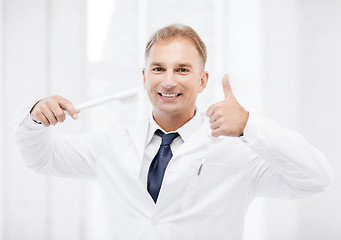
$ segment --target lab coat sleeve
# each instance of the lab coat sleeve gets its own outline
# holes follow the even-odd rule
[[[44,125],[35,123],[31,118],[29,112],[33,105],[30,105],[19,110],[15,117],[15,139],[18,151],[20,156],[23,161],[25,166],[37,172],[44,174],[62,177],[81,177],[95,179],[96,177],[96,163],[90,148],[89,146],[91,138],[84,136],[66,136],[58,134],[53,130],[53,126],[45,127]]]
[[[331,185],[333,178],[332,170],[330,165],[322,152],[315,148],[306,141],[303,136],[296,132],[283,128],[276,123],[266,118],[258,118],[252,114],[250,114],[249,120],[244,130],[244,134],[241,138],[256,154],[258,156],[249,166],[251,174],[253,187],[253,197],[260,197],[298,198],[309,196],[324,191]]]

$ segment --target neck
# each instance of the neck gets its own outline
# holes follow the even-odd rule
[[[180,128],[193,118],[195,114],[195,110],[193,110],[193,111],[187,114],[169,115],[161,114],[159,115],[153,111],[153,117],[157,124],[163,129],[167,132],[174,131]]]

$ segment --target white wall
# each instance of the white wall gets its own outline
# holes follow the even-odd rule
[[[299,235],[302,240],[318,240],[322,239],[333,240],[341,239],[341,230],[340,226],[341,218],[341,209],[339,205],[341,201],[341,180],[340,178],[341,166],[340,158],[341,154],[340,142],[339,137],[341,133],[341,112],[340,108],[341,98],[340,92],[341,84],[341,1],[334,0],[329,1],[315,0],[314,1],[302,0],[300,5],[301,35],[301,53],[302,57],[301,68],[300,105],[300,122],[304,135],[314,144],[318,146],[325,154],[332,164],[335,174],[335,183],[327,193],[320,196],[302,201],[299,208],[300,222]]]
[[[3,123],[3,131],[6,138],[4,145],[4,161],[3,165],[5,189],[2,198],[4,202],[4,239],[83,239],[85,222],[84,213],[88,203],[84,199],[85,185],[82,181],[51,178],[33,173],[24,168],[16,153],[13,138],[13,117],[15,112],[19,107],[36,101],[42,97],[58,93],[69,97],[76,102],[82,100],[86,83],[84,66],[86,61],[85,35],[86,9],[85,1],[38,0],[28,1],[17,0],[19,1],[3,1],[3,60],[4,77],[2,82],[4,89],[2,97],[4,114]],[[60,131],[77,132],[81,126],[70,124]]]
[[[222,73],[229,71],[234,92],[241,103],[248,109],[274,119],[283,125],[301,132],[312,143],[323,151],[331,162],[336,173],[341,170],[339,145],[337,137],[341,134],[339,105],[341,101],[339,92],[341,76],[340,64],[341,48],[341,1],[333,0],[217,0],[213,1],[199,0],[158,1],[154,0],[133,1],[91,0],[2,0],[2,20],[0,24],[0,71],[2,78],[0,85],[0,158],[0,215],[0,239],[40,240],[53,239],[83,240],[103,239],[102,209],[96,186],[92,183],[79,180],[53,178],[35,174],[24,168],[17,155],[13,139],[12,121],[14,113],[20,106],[33,102],[42,97],[57,93],[68,97],[76,103],[136,86],[141,87],[140,71],[143,65],[143,50],[146,39],[157,28],[173,22],[189,24],[197,30],[207,44],[209,54],[207,68],[211,74],[208,88],[199,100],[199,105],[204,109],[223,96],[220,83]],[[338,205],[341,199],[340,188],[341,180],[337,174],[335,184],[328,192],[306,200],[257,200],[251,206],[247,218],[245,240],[335,240],[340,238],[341,232],[338,224],[341,220],[341,211]],[[84,114],[80,120],[61,127],[60,131],[75,133],[99,127],[95,124],[103,118],[121,120],[119,116],[108,111],[108,107],[119,107],[115,105],[109,105]],[[148,108],[146,103],[132,106],[141,113]]]
[[[338,159],[340,155],[338,139],[341,130],[340,123],[341,112],[339,105],[341,101],[339,93],[341,76],[341,30],[341,1],[304,0],[298,1],[281,1],[281,5],[276,1],[264,1],[264,29],[264,58],[263,105],[264,113],[282,124],[300,132],[314,145],[323,151],[331,163],[336,175],[335,183],[329,191],[318,196],[304,200],[294,201],[266,200],[266,227],[272,231],[266,231],[266,239],[329,240],[341,239],[341,231],[339,226],[341,215],[341,211],[338,205],[341,198],[339,173],[341,169]]]
[[[264,75],[262,83],[262,105],[264,115],[269,117],[275,120],[284,126],[301,132],[299,109],[300,83],[301,56],[300,47],[300,12],[299,1],[295,0],[277,1],[263,0],[263,40],[262,44],[263,50],[263,67]],[[264,239],[288,240],[299,240],[297,233],[299,222],[298,209],[299,201],[266,199],[263,204],[267,207],[264,209],[265,217],[264,227],[271,230],[265,230],[265,234]]]

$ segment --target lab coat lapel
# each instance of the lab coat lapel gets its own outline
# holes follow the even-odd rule
[[[180,156],[196,149],[200,147],[213,140],[217,140],[211,134],[211,130],[209,126],[208,119],[204,118],[204,122],[203,123],[192,135],[189,139],[189,140],[184,143],[178,150],[174,155],[173,158]]]
[[[191,154],[195,151],[214,141],[220,141],[220,139],[215,138],[210,135],[211,131],[208,123],[204,122],[201,127],[196,130],[192,135],[174,154],[167,168],[167,172],[163,181],[157,203],[155,207],[154,215],[169,215],[171,211],[176,211],[173,209],[169,209],[169,205],[176,206],[173,202],[181,201],[181,197],[186,186],[188,180],[187,176],[196,160],[198,161],[196,154]]]
[[[147,136],[149,124],[149,120],[147,117],[146,119],[134,125],[128,129],[128,131],[132,139],[132,141],[136,149],[138,156],[138,165],[134,174],[135,177],[138,177],[140,172],[144,152],[145,148],[145,144]]]

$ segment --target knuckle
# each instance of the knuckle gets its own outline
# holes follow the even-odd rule
[[[38,107],[37,105],[38,110],[39,108],[42,113],[48,106],[48,100],[42,102],[41,103]]]
[[[56,113],[56,117],[59,119],[63,119],[65,116],[64,112],[61,110],[57,112]]]
[[[64,98],[60,97],[59,102],[64,105],[67,105],[68,103],[68,101]]]
[[[42,113],[42,109],[41,105],[39,106],[38,106],[34,109],[33,110],[33,114],[34,112],[37,116],[39,113]]]
[[[225,101],[221,101],[217,103],[217,107],[220,108],[222,108],[224,105]]]
[[[55,107],[58,103],[58,100],[54,99],[50,99],[46,101],[46,106],[50,108],[51,108]]]
[[[36,115],[39,114],[44,115],[45,112],[46,114],[47,110],[47,106],[44,104],[41,105],[37,108]]]
[[[73,106],[71,102],[66,99],[62,99],[60,102],[60,104],[66,108],[71,109],[69,108],[73,108]]]
[[[55,99],[60,99],[61,97],[61,96],[57,94],[51,97]]]

